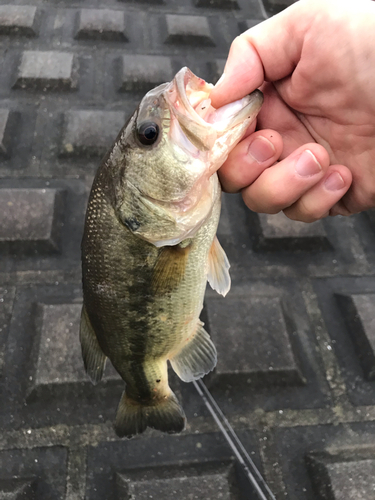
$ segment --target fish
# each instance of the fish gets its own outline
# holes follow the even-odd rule
[[[224,297],[230,289],[229,261],[216,236],[221,204],[221,189],[217,171],[256,117],[262,105],[263,95],[258,89],[240,100],[217,109],[213,108],[209,96],[213,86],[195,75],[186,67],[180,70],[171,81],[158,86],[146,94],[104,158],[94,178],[88,202],[81,248],[82,264],[83,303],[80,328],[80,342],[85,369],[94,385],[102,379],[107,358],[126,384],[119,403],[114,424],[115,431],[119,437],[130,438],[145,431],[147,427],[171,434],[182,432],[186,426],[186,415],[168,382],[168,362],[181,380],[187,382],[199,379],[214,369],[217,362],[216,349],[200,318],[207,282]]]

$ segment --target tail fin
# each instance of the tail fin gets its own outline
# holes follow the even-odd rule
[[[186,423],[186,418],[183,410],[173,392],[165,399],[159,401],[154,405],[144,405],[128,397],[124,391],[118,406],[115,423],[115,428],[116,434],[120,437],[132,438],[137,434],[144,432],[147,426],[167,433],[180,433],[185,429]]]

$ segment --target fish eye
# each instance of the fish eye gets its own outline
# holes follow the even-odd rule
[[[140,143],[144,145],[151,145],[155,143],[158,138],[159,134],[159,127],[156,123],[152,122],[143,122],[138,128],[137,132]]]

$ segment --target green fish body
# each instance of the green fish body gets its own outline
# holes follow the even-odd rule
[[[235,113],[225,118],[228,123],[214,126],[205,122],[191,104],[198,92],[198,107],[212,88],[184,67],[170,84],[164,84],[146,95],[136,112],[120,133],[114,145],[103,161],[94,180],[89,199],[82,243],[83,303],[80,338],[86,371],[94,383],[101,381],[107,357],[126,384],[117,412],[115,430],[119,436],[132,437],[149,427],[170,433],[182,432],[186,424],[184,412],[168,384],[167,360],[179,377],[186,382],[197,379],[214,369],[217,360],[216,349],[199,319],[207,281],[224,296],[230,288],[229,263],[215,235],[220,214],[221,189],[216,171],[259,111],[262,99],[259,90],[255,99],[241,103]],[[211,119],[218,112],[211,107]],[[219,153],[214,147],[221,141]]]

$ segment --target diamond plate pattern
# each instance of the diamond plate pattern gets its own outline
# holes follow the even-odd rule
[[[142,91],[146,92],[152,88],[164,82],[169,79],[173,78],[173,73],[172,64],[170,58],[165,56],[139,55],[140,56],[128,55],[124,55],[121,60],[122,71],[121,74],[121,83],[119,91]]]
[[[14,88],[50,90],[70,90],[74,89],[79,85],[76,78],[77,62],[73,53],[50,51],[25,51],[22,55]]]
[[[4,251],[17,252],[40,252],[44,253],[59,251],[61,221],[63,214],[63,192],[48,188],[46,189],[2,189],[0,199],[0,245]]]
[[[375,467],[375,459],[358,459],[355,455],[353,460],[343,457],[338,456],[334,457],[326,456],[324,454],[312,454],[306,458],[310,472],[319,499],[346,500],[365,500],[372,497],[375,492],[375,483],[374,479]]]
[[[62,141],[60,152],[60,156],[102,156],[110,146],[119,131],[123,126],[125,122],[125,114],[120,111],[96,111],[79,110],[65,113],[64,118]]]
[[[303,381],[293,349],[282,304],[278,297],[258,297],[240,298],[229,298],[224,301],[218,297],[207,301],[207,311],[209,328],[218,351],[218,362],[214,377],[220,384],[229,383],[236,385],[241,382],[246,384],[301,384]],[[233,310],[238,313],[233,317]],[[231,349],[227,350],[230,344]],[[245,351],[246,356],[242,356]]]
[[[207,18],[202,16],[172,15],[166,15],[167,32],[167,36],[165,40],[166,43],[175,44],[188,44],[211,45],[215,45]]]
[[[125,31],[125,16],[123,12],[115,10],[103,9],[82,9],[78,14],[78,28],[75,37],[78,39],[100,39],[110,41],[128,41]]]
[[[0,158],[5,159],[9,158],[11,156],[11,152],[14,134],[14,130],[18,120],[18,115],[8,109],[0,109]]]
[[[0,33],[3,34],[31,36],[36,36],[37,32],[35,27],[36,19],[37,7],[24,5],[20,6],[14,5],[0,5]]]

